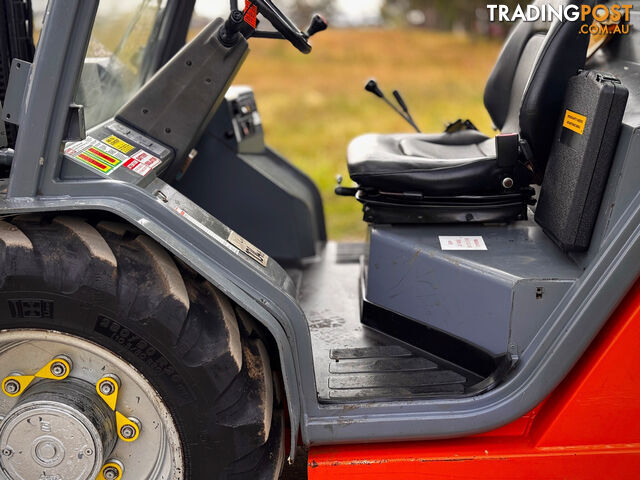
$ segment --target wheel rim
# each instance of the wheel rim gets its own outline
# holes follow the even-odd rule
[[[169,410],[158,393],[137,369],[100,345],[72,335],[42,330],[0,330],[0,380],[17,375],[33,375],[55,358],[63,355],[72,361],[71,373],[63,380],[37,378],[15,398],[0,392],[0,479],[18,480],[38,478],[72,478],[81,480],[134,478],[156,480],[178,480],[183,478],[183,455],[177,429]],[[107,375],[113,375],[120,383],[117,399],[117,411],[129,418],[135,417],[140,426],[140,433],[136,441],[124,441],[118,434],[114,412],[96,392],[96,385]]]

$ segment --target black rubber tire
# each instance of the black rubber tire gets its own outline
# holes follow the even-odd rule
[[[284,460],[284,433],[282,405],[275,393],[270,360],[263,342],[256,331],[239,326],[233,305],[222,293],[188,268],[179,268],[168,253],[151,239],[126,224],[102,220],[90,222],[75,216],[50,217],[30,215],[16,217],[10,222],[0,220],[0,329],[44,328],[73,334],[104,346],[137,368],[157,390],[172,414],[180,435],[185,461],[185,480],[224,479],[275,479],[279,477]]]

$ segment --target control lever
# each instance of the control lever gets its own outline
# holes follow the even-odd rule
[[[370,79],[365,86],[365,90],[380,98],[415,129],[419,134],[421,131],[415,123],[408,111],[406,104],[397,90],[393,92],[395,98],[402,109],[402,110],[399,109],[387,98],[379,87],[375,79]]]
[[[381,91],[375,79],[370,79],[365,86],[365,90],[368,91],[372,93],[380,98],[385,99],[384,93]]]
[[[309,26],[304,34],[308,38],[318,33],[327,29],[328,27],[328,23],[321,15],[316,13],[312,18]]]
[[[325,30],[328,28],[328,22],[319,14],[315,14],[312,18],[309,26],[306,31],[302,34],[308,39],[315,34]],[[267,31],[257,30],[250,35],[254,38],[279,39],[284,39],[281,33],[277,31]]]
[[[412,116],[409,111],[408,107],[406,103],[398,90],[394,90],[393,95],[397,102],[400,106],[406,115],[407,119],[411,125],[415,128],[418,133],[420,130],[417,126]]]

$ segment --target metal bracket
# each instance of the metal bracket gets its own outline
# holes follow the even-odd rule
[[[67,119],[63,141],[65,142],[78,141],[84,140],[86,137],[86,127],[84,111],[84,105],[72,104],[69,108],[69,113]]]
[[[12,62],[8,88],[5,97],[5,104],[2,109],[2,118],[5,122],[20,126],[22,119],[22,112],[28,83],[30,78],[32,67],[31,63],[15,58]],[[86,128],[84,112],[84,108],[82,105],[70,104],[68,113],[63,141],[78,141],[83,140],[86,136]],[[0,131],[0,146],[2,133]]]
[[[21,124],[23,106],[28,83],[31,74],[32,64],[23,60],[15,59],[12,62],[8,86],[5,97],[5,103],[2,114],[2,118],[5,122],[17,125]]]
[[[120,412],[116,410],[117,401],[120,387],[120,380],[114,375],[106,375],[99,380],[96,385],[96,390],[98,394],[115,414],[116,420],[118,437],[125,442],[133,442],[139,438],[141,427],[140,422],[134,418],[127,418]]]
[[[66,379],[70,374],[72,367],[72,362],[67,356],[60,355],[50,361],[34,375],[29,375],[13,374],[4,378],[2,382],[2,390],[4,394],[10,397],[19,397],[36,378],[54,380],[58,381]]]

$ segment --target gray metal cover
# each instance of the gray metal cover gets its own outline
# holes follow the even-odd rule
[[[576,265],[567,257],[545,236],[540,227],[529,221],[508,225],[465,225],[383,226],[372,226],[367,295],[367,300],[377,305],[470,342],[494,354],[505,354],[511,343],[517,344],[519,352],[526,346],[580,273]],[[439,240],[440,236],[482,236],[487,247],[485,251],[442,251]]]

